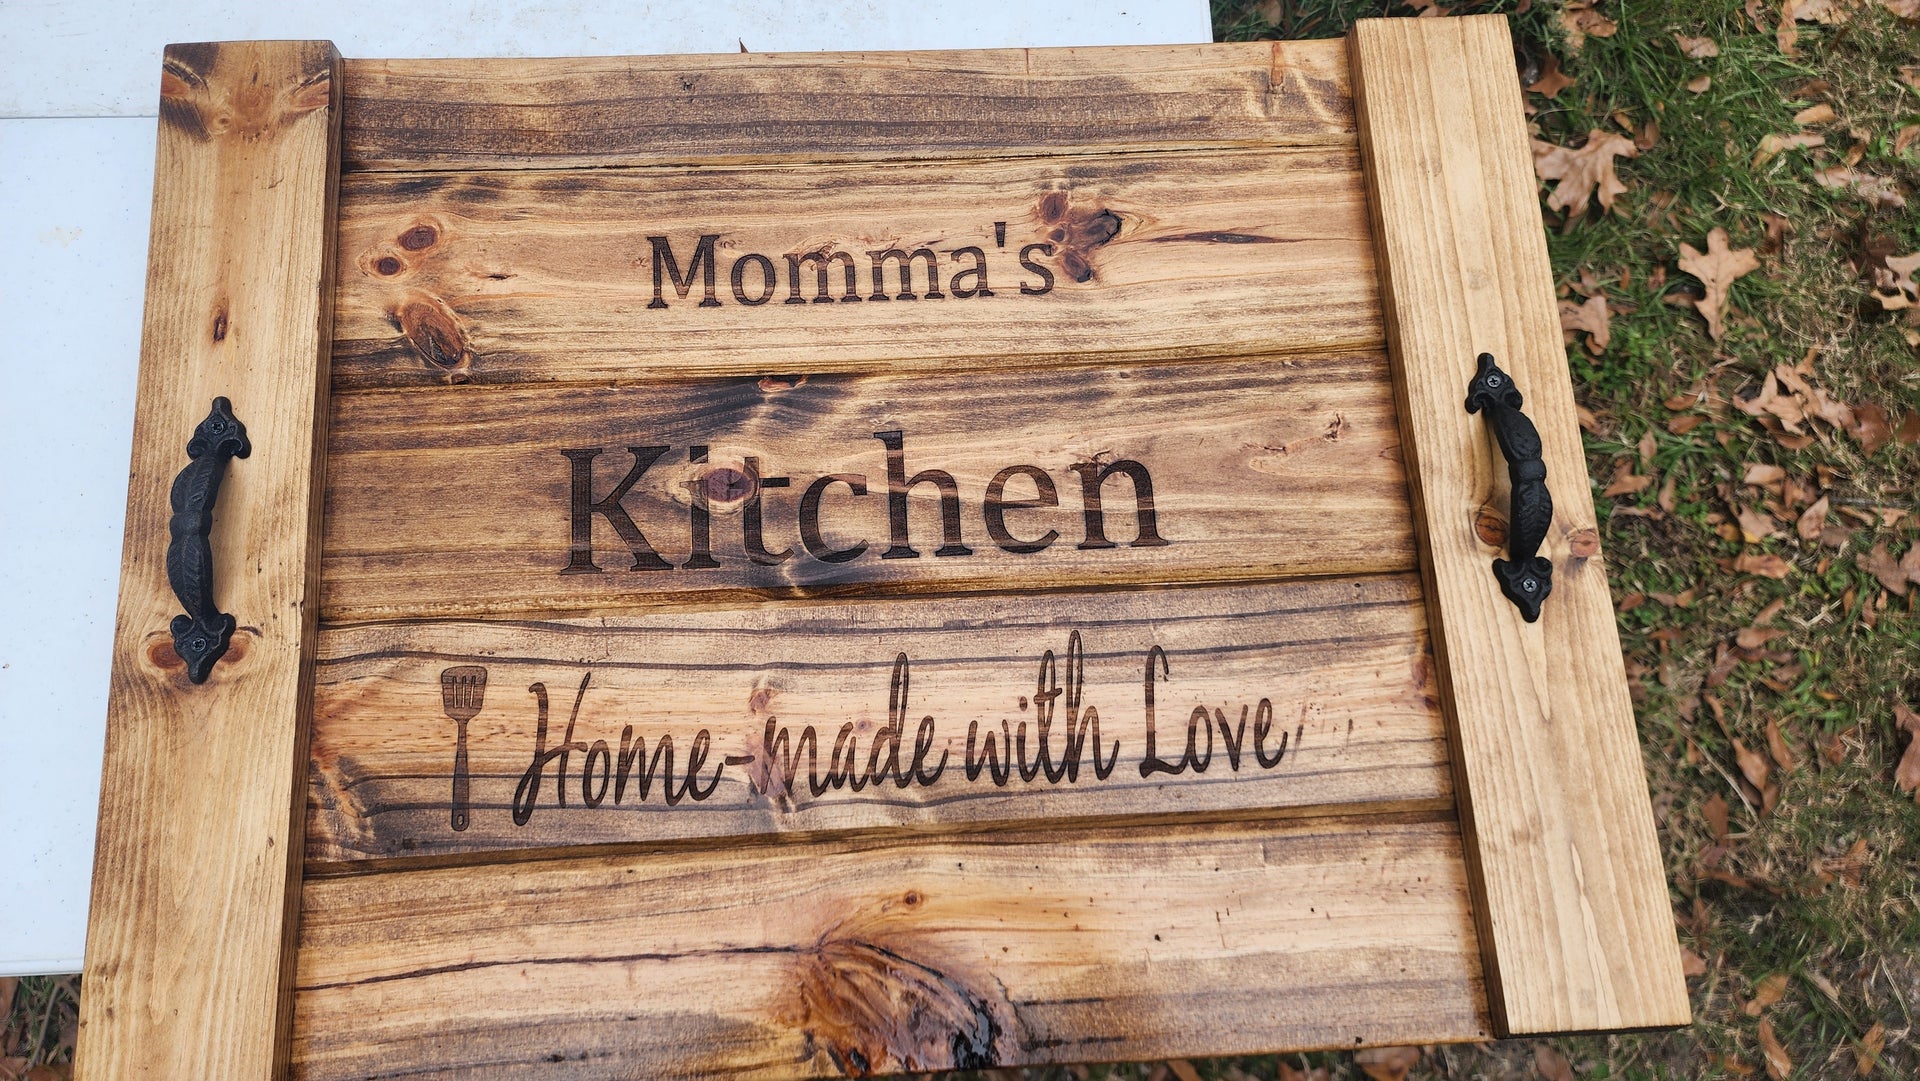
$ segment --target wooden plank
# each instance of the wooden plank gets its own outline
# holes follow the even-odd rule
[[[1447,755],[1414,577],[1375,577],[1272,585],[1055,596],[1038,605],[1023,596],[897,601],[560,622],[388,623],[322,629],[314,723],[307,859],[316,862],[875,828],[1291,808],[1327,813],[1357,806],[1451,807]],[[471,665],[486,673],[464,721],[446,710],[445,687]]]
[[[1413,542],[1383,356],[1353,355],[1149,367],[735,380],[663,386],[489,388],[441,387],[336,396],[330,457],[322,599],[328,621],[591,611],[795,597],[1014,588],[1065,588],[1412,570]]]
[[[266,1081],[284,1070],[303,819],[301,815],[316,594],[339,115],[336,53],[326,41],[169,46],[164,67],[145,319],[78,1051],[79,1069],[90,1079],[213,1077]],[[212,535],[217,603],[240,623],[230,648],[203,685],[190,684],[167,629],[179,607],[165,575],[170,486],[187,459],[182,450],[217,394],[229,397],[251,440],[251,456],[228,467]]]
[[[538,1078],[882,1075],[920,1070],[1483,1039],[1487,1032],[1457,829],[1450,819],[1374,817],[772,846],[310,879],[303,898],[294,1077],[313,1081],[380,1076]]]
[[[950,52],[743,54],[585,59],[359,60],[347,62],[346,158],[353,170],[488,169],[623,165],[1015,156],[1171,146],[1231,146],[1353,142],[1353,126],[1344,52],[1335,41],[1081,49],[1015,49]]]
[[[1350,146],[929,163],[350,176],[343,182],[334,376],[338,387],[623,379],[873,370],[917,371],[1378,348],[1384,341],[1359,159]]]
[[[1504,19],[1489,17],[1362,21],[1351,38],[1358,106],[1373,192],[1401,418],[1437,653],[1448,685],[1458,783],[1494,1016],[1503,1035],[1678,1025],[1689,1022],[1688,1001],[1597,531],[1540,218],[1520,91],[1510,72],[1511,43]],[[1512,376],[1540,433],[1555,516],[1542,552],[1554,563],[1553,588],[1538,623],[1527,624],[1496,587],[1489,560],[1504,553],[1480,540],[1474,521],[1485,509],[1505,510],[1505,469],[1486,421],[1463,411],[1465,391],[1480,352],[1491,352]]]

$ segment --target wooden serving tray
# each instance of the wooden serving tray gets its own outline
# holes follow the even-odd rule
[[[461,61],[344,61],[319,41],[173,46],[165,58],[150,276],[80,1046],[86,1078],[787,1077],[1434,1042],[1685,1024],[1689,1013],[1595,524],[1504,20],[1363,21],[1348,41],[1075,50]],[[1480,352],[1510,373],[1544,444],[1553,589],[1535,623],[1502,596],[1489,565],[1505,552],[1510,478],[1487,421],[1462,407]],[[202,683],[169,624],[197,595],[238,628]],[[183,448],[218,395],[246,428],[251,454],[226,464],[205,434],[189,473]]]

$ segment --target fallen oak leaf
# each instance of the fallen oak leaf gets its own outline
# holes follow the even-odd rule
[[[1744,543],[1757,544],[1778,534],[1776,522],[1770,515],[1741,506],[1736,515]]]
[[[1587,36],[1603,38],[1612,37],[1617,31],[1617,23],[1592,9],[1592,0],[1569,0],[1559,18],[1565,32],[1569,49],[1577,53],[1583,46]]]
[[[1920,715],[1909,709],[1902,703],[1896,701],[1894,708],[1897,727],[1909,733],[1909,742],[1895,772],[1895,785],[1901,792],[1913,792],[1916,803],[1920,803]]]
[[[1739,573],[1748,573],[1775,579],[1785,579],[1791,572],[1793,567],[1778,555],[1768,554],[1743,553],[1736,560],[1732,569]]]
[[[1759,487],[1764,487],[1780,483],[1785,479],[1785,470],[1780,466],[1763,463],[1754,463],[1749,465],[1743,479],[1743,484]]]
[[[1883,538],[1868,552],[1863,555],[1856,555],[1856,564],[1877,579],[1883,588],[1897,596],[1906,596],[1909,579],[1906,570],[1889,555],[1886,542]],[[1920,547],[1920,542],[1916,542],[1916,547]]]
[[[1869,456],[1873,455],[1892,438],[1892,428],[1885,410],[1877,404],[1868,403],[1853,410],[1855,423],[1848,426],[1848,430],[1860,444],[1862,453]]]
[[[1796,532],[1803,541],[1816,541],[1820,539],[1826,524],[1829,507],[1828,497],[1823,495],[1800,516],[1796,524]]]
[[[1802,132],[1789,135],[1769,134],[1763,137],[1752,159],[1751,166],[1757,170],[1783,152],[1794,149],[1807,149],[1824,146],[1826,141],[1824,137],[1817,134]]]
[[[1709,234],[1705,254],[1683,242],[1680,246],[1681,254],[1678,264],[1680,269],[1701,281],[1706,293],[1694,303],[1707,322],[1710,336],[1716,343],[1724,338],[1723,311],[1731,284],[1740,277],[1758,269],[1760,264],[1752,249],[1730,249],[1727,230],[1716,226]]]
[[[1596,193],[1603,210],[1611,210],[1616,197],[1627,190],[1616,174],[1615,156],[1636,157],[1639,152],[1632,140],[1621,135],[1595,128],[1591,130],[1585,143],[1577,148],[1556,146],[1538,139],[1533,141],[1535,170],[1541,179],[1559,181],[1547,201],[1547,207],[1577,216],[1585,213]]]
[[[1765,1061],[1767,1072],[1772,1081],[1784,1081],[1792,1073],[1793,1061],[1775,1035],[1770,1019],[1763,1018],[1760,1023],[1758,1033]]]
[[[1576,1076],[1568,1059],[1560,1052],[1545,1042],[1538,1042],[1534,1049],[1534,1060],[1535,1070],[1544,1081],[1576,1081]]]
[[[1906,200],[1892,179],[1856,170],[1847,165],[1837,165],[1814,172],[1813,179],[1827,189],[1850,189],[1876,207],[1905,208]]]
[[[1381,1047],[1364,1050],[1355,1054],[1354,1061],[1373,1081],[1404,1081],[1411,1068],[1420,1061],[1421,1053],[1417,1047]]]
[[[1831,105],[1823,102],[1804,109],[1794,115],[1793,119],[1796,124],[1804,127],[1833,122],[1837,117]]]
[[[1737,763],[1743,776],[1756,790],[1764,790],[1768,784],[1771,772],[1771,767],[1765,758],[1757,752],[1747,748],[1743,742],[1736,738],[1732,742]]]
[[[1559,58],[1551,53],[1547,53],[1541,65],[1540,74],[1536,81],[1524,88],[1528,91],[1541,94],[1549,99],[1556,98],[1559,93],[1575,83],[1577,79],[1564,73]]]
[[[1788,985],[1788,976],[1784,973],[1775,972],[1764,977],[1756,983],[1753,998],[1741,1008],[1747,1017],[1759,1017],[1764,1010],[1782,999]]]
[[[1580,331],[1588,335],[1587,348],[1595,355],[1603,354],[1610,341],[1610,315],[1605,295],[1596,293],[1583,304],[1577,304],[1570,300],[1562,300],[1558,303],[1564,342],[1571,345]]]
[[[1692,37],[1675,32],[1674,37],[1675,41],[1685,56],[1695,59],[1708,59],[1720,56],[1720,48],[1711,37]]]
[[[1916,270],[1920,270],[1920,251],[1906,256],[1887,256],[1884,269],[1875,266],[1873,295],[1885,311],[1902,310],[1920,305],[1920,283],[1916,283],[1914,276]]]
[[[1722,795],[1716,793],[1704,802],[1701,809],[1716,843],[1724,847],[1728,844],[1729,832],[1729,805]]]
[[[1878,1063],[1885,1044],[1885,1034],[1884,1025],[1877,1020],[1862,1037],[1856,1052],[1856,1075],[1863,1077],[1867,1077]]]
[[[1766,728],[1766,736],[1769,754],[1782,772],[1790,772],[1797,767],[1797,758],[1792,752],[1781,731],[1777,720],[1769,718]]]

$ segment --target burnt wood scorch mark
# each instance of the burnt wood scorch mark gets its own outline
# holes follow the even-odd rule
[[[207,416],[197,427],[186,447],[190,460],[174,479],[170,495],[169,543],[165,557],[166,577],[186,612],[173,618],[170,626],[175,652],[185,663],[189,679],[196,684],[205,682],[215,662],[226,652],[237,623],[232,615],[219,611],[214,598],[214,567],[210,538],[217,499],[229,458],[248,458],[251,448],[244,425],[235,417],[227,397],[215,397]]]
[[[1119,215],[1105,208],[1077,209],[1072,206],[1070,192],[1056,189],[1043,196],[1037,208],[1037,215],[1043,224],[1051,227],[1047,234],[1048,244],[1042,247],[1042,253],[1054,256],[1067,276],[1077,283],[1089,282],[1095,275],[1092,261],[1093,251],[1114,239],[1121,232],[1123,221]]]
[[[412,293],[393,310],[392,319],[412,351],[431,368],[442,372],[446,383],[471,383],[473,354],[458,318],[445,301],[428,293]]]
[[[809,1058],[824,1052],[844,1076],[857,1077],[913,1071],[990,1068],[1009,1056],[1003,1045],[1011,1026],[1012,1008],[997,987],[992,994],[971,985],[952,972],[907,955],[902,948],[831,932],[803,957],[797,976],[800,1021]],[[901,903],[912,909],[925,901],[917,891],[907,891]]]
[[[214,42],[169,45],[163,59],[160,111],[162,124],[200,142],[231,136],[248,140],[257,140],[331,104],[333,91],[331,65],[323,64],[290,86],[222,72],[222,78],[212,78],[221,64],[223,48]]]

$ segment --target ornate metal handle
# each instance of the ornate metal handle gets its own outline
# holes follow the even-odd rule
[[[1527,622],[1538,621],[1542,604],[1551,590],[1552,561],[1537,554],[1553,519],[1553,504],[1547,485],[1541,442],[1534,424],[1521,412],[1522,397],[1509,375],[1498,367],[1491,353],[1478,355],[1478,370],[1468,389],[1464,407],[1470,415],[1484,409],[1507,464],[1511,483],[1508,540],[1509,560],[1495,559],[1491,566],[1505,596],[1516,605]]]
[[[228,398],[214,398],[207,418],[198,425],[186,448],[190,461],[175,478],[171,490],[170,540],[165,558],[168,581],[186,612],[173,618],[170,627],[176,652],[186,664],[188,677],[196,685],[206,680],[215,662],[225,653],[236,625],[234,617],[219,611],[214,600],[214,572],[210,536],[215,505],[229,458],[247,458],[251,448],[244,426],[234,415]]]

